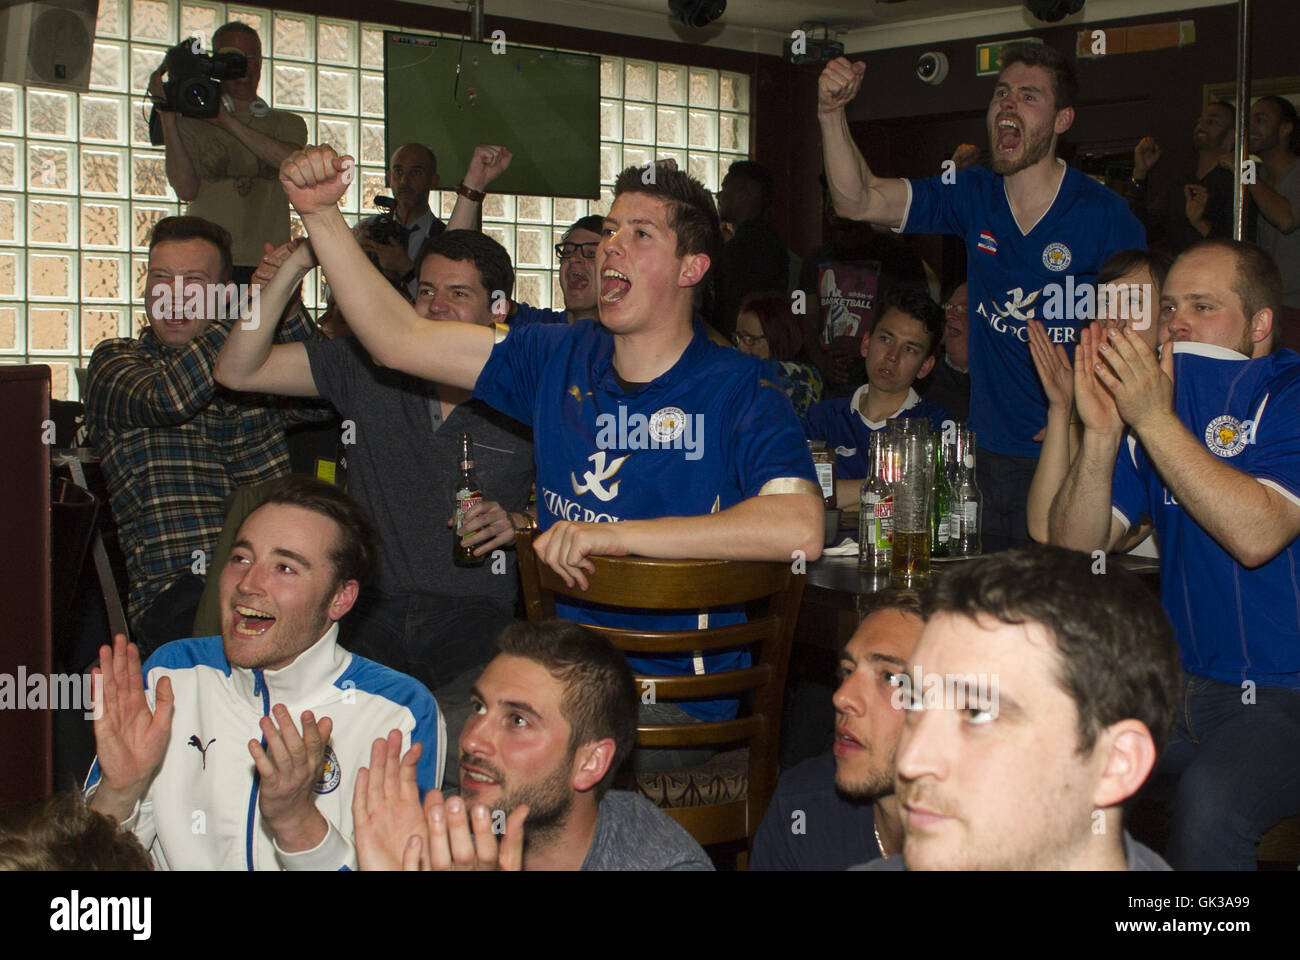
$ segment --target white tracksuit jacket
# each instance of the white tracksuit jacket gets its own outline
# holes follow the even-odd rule
[[[175,703],[170,745],[154,782],[122,828],[133,831],[151,853],[158,869],[329,870],[356,869],[351,802],[358,768],[368,765],[372,743],[397,728],[403,732],[403,754],[414,741],[424,744],[416,772],[421,794],[441,784],[446,745],[444,720],[430,692],[416,680],[351,653],[337,645],[337,624],[288,666],[278,671],[234,668],[225,660],[221,636],[181,640],[162,646],[144,665],[146,696],[152,709],[159,678],[170,677]],[[248,747],[249,740],[263,740],[258,721],[282,702],[298,727],[302,711],[311,710],[317,721],[330,716],[333,725],[324,774],[314,787],[317,807],[331,826],[317,848],[292,854],[281,851],[262,822],[258,801],[259,778]],[[92,795],[101,777],[97,760],[86,781],[86,796]]]

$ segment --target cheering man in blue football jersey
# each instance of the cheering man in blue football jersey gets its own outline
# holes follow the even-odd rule
[[[1116,251],[1146,246],[1143,229],[1123,199],[1056,157],[1057,139],[1073,124],[1078,84],[1072,65],[1057,51],[1038,42],[1008,46],[987,114],[992,170],[979,166],[945,172],[926,179],[886,179],[873,174],[853,140],[845,110],[862,83],[866,65],[838,58],[827,65],[820,79],[818,108],[826,171],[835,208],[840,215],[911,233],[950,233],[963,237],[968,255],[970,402],[969,426],[978,436],[977,481],[984,496],[984,533],[1027,541],[1026,502],[1041,444],[1035,439],[1046,423],[1047,404],[1030,357],[1026,320],[1043,319],[1050,337],[1072,352],[1081,323],[1091,319],[1092,306],[1080,294],[1094,283],[1098,268]]]
[[[626,169],[618,179],[597,255],[600,321],[584,320],[568,325],[533,324],[513,330],[425,320],[371,267],[336,208],[351,166],[327,147],[314,147],[290,156],[280,175],[353,330],[377,362],[414,375],[474,390],[474,395],[534,429],[540,558],[568,581],[586,588],[591,555],[788,561],[819,557],[823,534],[822,499],[799,423],[780,385],[767,380],[761,362],[710,342],[693,318],[695,289],[705,278],[721,241],[716,211],[703,185],[679,171],[654,167]],[[561,616],[582,622],[680,631],[742,621],[743,610],[716,610],[677,615],[614,616],[604,609],[559,604]],[[720,672],[748,662],[746,653],[631,661],[644,675]],[[735,715],[735,700],[687,703],[680,719],[716,720]]]
[[[1177,869],[1254,869],[1261,834],[1300,809],[1300,613],[1295,576],[1300,558],[1300,356],[1289,350],[1269,351],[1281,298],[1281,276],[1275,264],[1255,245],[1216,239],[1192,247],[1175,261],[1163,289],[1162,308],[1172,338],[1159,359],[1133,331],[1085,329],[1074,361],[1076,405],[1085,428],[1080,451],[1053,503],[1050,519],[1051,542],[1083,550],[1113,548],[1141,512],[1152,515],[1161,555],[1161,599],[1180,643],[1185,678],[1177,725],[1156,777],[1178,777],[1172,803],[1171,834],[1166,858]]]

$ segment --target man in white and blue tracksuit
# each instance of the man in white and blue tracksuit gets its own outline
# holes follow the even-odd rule
[[[418,681],[350,653],[337,644],[338,621],[351,607],[378,554],[372,525],[358,505],[336,487],[303,477],[286,477],[270,485],[265,502],[244,520],[221,576],[222,635],[166,643],[140,668],[137,650],[120,636],[99,654],[104,691],[97,703],[95,730],[98,754],[85,788],[89,803],[135,833],[161,869],[355,869],[351,800],[358,768],[368,763],[372,742],[397,729],[405,747],[423,746],[416,773],[421,792],[439,786],[445,757],[445,725],[432,695]]]

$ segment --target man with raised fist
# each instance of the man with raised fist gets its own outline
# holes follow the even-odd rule
[[[819,557],[823,538],[823,506],[808,450],[789,400],[756,359],[713,345],[694,319],[694,290],[706,277],[721,241],[716,210],[703,185],[681,172],[653,165],[621,172],[595,263],[600,284],[599,321],[493,328],[421,319],[369,264],[336,206],[354,170],[329,147],[312,147],[286,160],[281,180],[299,213],[348,321],[373,358],[383,365],[462,388],[534,429],[540,559],[582,590],[594,568],[588,556],[636,554],[661,558],[740,559],[798,562]],[[679,614],[615,613],[579,601],[556,605],[560,616],[580,622],[660,630],[694,629],[744,622],[744,610],[716,609]],[[644,674],[675,675],[729,670],[749,663],[747,651],[717,655],[632,659],[632,666]],[[736,700],[654,704],[661,722],[728,719],[736,714]]]
[[[1063,317],[1051,317],[1045,307],[1053,293],[1093,284],[1100,265],[1118,250],[1145,246],[1143,230],[1122,199],[1055,156],[1058,139],[1073,124],[1078,85],[1072,65],[1058,52],[1039,42],[1008,46],[986,116],[992,168],[976,165],[957,171],[954,165],[927,179],[888,179],[872,172],[854,141],[845,109],[862,86],[867,64],[838,58],[827,65],[820,78],[818,108],[827,178],[837,213],[909,233],[952,233],[964,238],[968,255],[970,402],[969,425],[978,438],[977,480],[984,497],[984,533],[1027,542],[1026,502],[1041,444],[1033,438],[1047,422],[1047,405],[1028,350],[1027,320],[1043,319],[1052,340],[1072,349],[1085,316],[1076,316],[1073,302]]]

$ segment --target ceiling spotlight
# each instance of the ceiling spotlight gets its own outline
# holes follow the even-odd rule
[[[726,9],[726,0],[669,0],[669,8],[671,13],[685,25],[693,27],[703,27],[718,19]]]
[[[1069,15],[1076,14],[1082,10],[1085,0],[1025,0],[1025,5],[1036,18],[1048,22],[1057,22]]]

